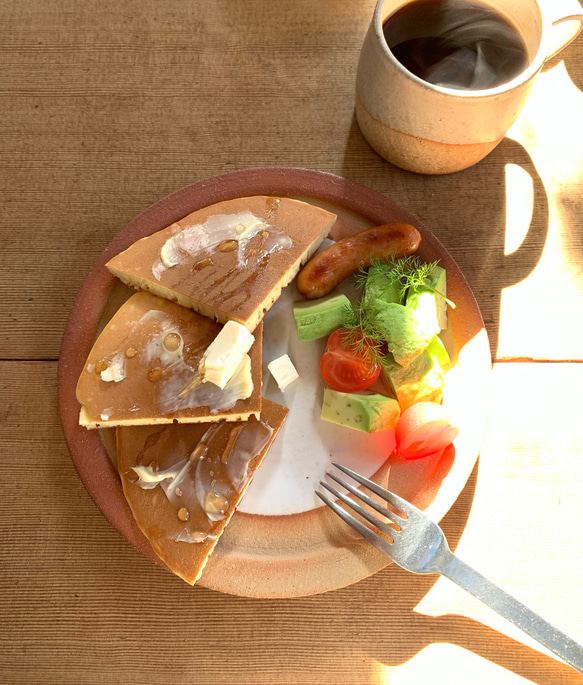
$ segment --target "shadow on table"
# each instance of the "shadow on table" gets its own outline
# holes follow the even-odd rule
[[[580,68],[577,68],[577,63],[580,62],[581,50],[581,45],[583,45],[583,32],[574,41],[543,65],[543,73],[556,67],[560,62],[564,62],[565,67],[573,83],[579,90],[583,91],[583,76]]]
[[[54,592],[60,603],[52,609],[56,618],[67,615],[66,636],[47,653],[48,664],[65,663],[75,675],[79,666],[73,644],[82,654],[84,668],[108,660],[114,681],[188,684],[211,681],[218,683],[289,683],[309,685],[335,683],[374,685],[393,682],[391,670],[396,671],[428,647],[441,643],[463,648],[520,677],[539,684],[582,682],[575,670],[479,622],[460,615],[427,616],[416,612],[416,608],[434,585],[438,576],[415,576],[392,566],[350,587],[316,596],[296,599],[257,600],[225,595],[200,587],[191,588],[139,555],[104,525],[107,547],[119,545],[119,550],[104,558],[102,551],[96,551],[94,563],[87,559],[83,583],[74,584],[64,592],[56,573],[46,576],[45,596]],[[461,494],[441,524],[453,551],[457,548],[469,516],[477,482],[477,465]],[[95,597],[106,596],[103,612],[96,611]],[[125,575],[117,572],[121,557],[127,557]],[[97,677],[79,674],[80,682],[98,682]],[[415,682],[415,677],[404,673],[402,682]],[[453,673],[452,682],[461,682]],[[435,668],[448,668],[442,662]],[[422,682],[432,680],[430,673]]]
[[[358,172],[363,166],[363,159],[368,160],[367,179],[374,178],[375,189],[388,196],[418,217],[436,236],[451,254],[469,283],[480,308],[489,336],[492,358],[496,359],[498,353],[500,317],[502,291],[519,283],[530,275],[541,259],[548,233],[549,211],[547,194],[542,179],[525,147],[507,137],[479,164],[460,172],[439,176],[426,176],[401,170],[385,161],[368,146],[354,116],[346,144],[343,173],[348,178],[359,181]],[[505,254],[507,210],[507,165],[516,165],[527,173],[532,182],[533,196],[530,224],[519,247],[510,254]],[[378,175],[371,175],[370,167],[378,169]],[[514,202],[520,203],[523,198],[514,198]]]
[[[217,643],[212,653],[228,675],[233,657],[244,645],[243,676],[233,682],[249,683],[250,667],[262,674],[256,682],[266,682],[265,673],[272,673],[274,683],[323,683],[344,682],[368,684],[393,682],[391,672],[410,661],[426,648],[439,643],[453,645],[469,651],[516,675],[535,683],[572,683],[578,675],[572,668],[470,618],[459,615],[428,616],[414,611],[435,584],[438,575],[416,576],[392,565],[377,574],[350,587],[317,596],[288,600],[252,600],[222,595],[203,589],[185,596],[190,609],[183,604],[181,610],[196,613],[199,602],[212,603],[216,623],[206,629],[204,641],[215,644],[229,624],[224,618],[244,614],[246,623],[253,626],[253,634],[231,633],[231,644]],[[458,546],[469,515],[477,481],[477,466],[461,495],[441,524],[453,551]],[[406,675],[407,682],[414,682],[414,676]]]
[[[573,682],[566,677],[578,675],[572,668],[470,618],[458,615],[428,616],[416,612],[415,608],[431,589],[438,578],[434,575],[416,576],[392,565],[378,574],[347,589],[307,600],[297,616],[314,615],[316,609],[321,621],[319,639],[327,652],[331,651],[330,644],[336,644],[335,654],[320,654],[330,663],[336,662],[338,679],[343,670],[353,674],[358,663],[357,654],[366,655],[370,661],[362,663],[362,673],[354,676],[354,682],[375,682],[372,676],[376,663],[386,667],[397,667],[409,661],[425,648],[437,643],[451,644],[472,652],[517,675],[536,683]],[[444,518],[441,524],[453,551],[457,547],[469,515],[476,485],[477,466],[463,492],[451,511]],[[362,608],[359,612],[338,610],[342,605],[342,594],[346,595],[346,606]],[[310,621],[303,627],[299,618],[298,630],[315,631]],[[334,668],[330,665],[329,678],[333,682]],[[379,631],[370,627],[384,626],[379,638]],[[388,674],[385,682],[392,682]]]

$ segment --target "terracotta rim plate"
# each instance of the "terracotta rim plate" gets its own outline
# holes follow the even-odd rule
[[[159,230],[191,212],[223,200],[254,195],[284,196],[304,200],[338,213],[331,237],[336,238],[370,226],[396,221],[411,223],[423,234],[419,255],[426,261],[438,260],[448,273],[448,294],[458,307],[450,312],[449,345],[455,350],[456,366],[448,373],[444,404],[462,429],[454,450],[437,461],[404,462],[393,456],[376,476],[393,489],[428,512],[438,522],[459,496],[475,464],[486,425],[491,367],[488,340],[478,306],[459,268],[433,234],[412,215],[385,196],[359,184],[327,173],[294,168],[266,167],[232,172],[194,183],[161,200],[129,223],[102,253],[83,284],[73,306],[63,337],[58,376],[60,413],[66,440],[75,466],[84,485],[103,514],[125,539],[159,565],[163,565],[134,521],[108,450],[103,433],[86,430],[78,425],[79,406],[75,396],[76,383],[100,325],[116,310],[119,283],[105,267],[105,262],[137,240]],[[326,506],[302,513],[285,516],[267,516],[236,513],[213,553],[198,584],[217,591],[257,598],[307,596],[347,586],[375,573],[390,562],[348,528]]]

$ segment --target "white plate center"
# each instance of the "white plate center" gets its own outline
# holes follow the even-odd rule
[[[319,366],[326,339],[307,342],[299,342],[293,312],[293,302],[303,299],[293,283],[284,289],[281,296],[264,319],[263,367],[263,396],[288,407],[290,412],[239,506],[239,510],[250,514],[273,515],[287,515],[304,512],[322,506],[322,502],[315,494],[315,489],[333,460],[342,463],[367,477],[373,475],[387,459],[394,447],[392,431],[369,434],[340,426],[320,419],[320,415],[325,384],[319,372]],[[284,392],[280,390],[267,368],[269,362],[287,352],[299,374],[299,378],[289,385]]]

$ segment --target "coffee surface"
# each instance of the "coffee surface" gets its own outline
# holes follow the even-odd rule
[[[383,24],[384,37],[391,51],[403,66],[418,77],[430,83],[449,88],[479,90],[497,87],[517,77],[528,65],[527,50],[520,33],[505,17],[484,4],[462,0],[415,0],[390,15]]]

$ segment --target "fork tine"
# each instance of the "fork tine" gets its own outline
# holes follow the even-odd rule
[[[340,478],[332,472],[327,472],[327,475],[337,483],[374,509],[383,516],[390,519],[392,521],[397,525],[403,522],[403,518],[399,516],[379,503],[368,495]]]
[[[327,482],[320,481],[320,485],[323,487],[368,521],[374,526],[380,529],[387,534],[393,539],[395,534],[397,531],[376,517],[349,497],[328,484]]]
[[[316,491],[317,496],[323,501],[341,518],[351,527],[370,543],[382,552],[390,556],[390,544],[350,514],[342,507],[333,501],[324,493]]]
[[[385,489],[368,479],[355,472],[349,468],[332,461],[332,465],[348,475],[361,484],[401,511],[407,516],[410,516],[419,510],[404,499]]]

